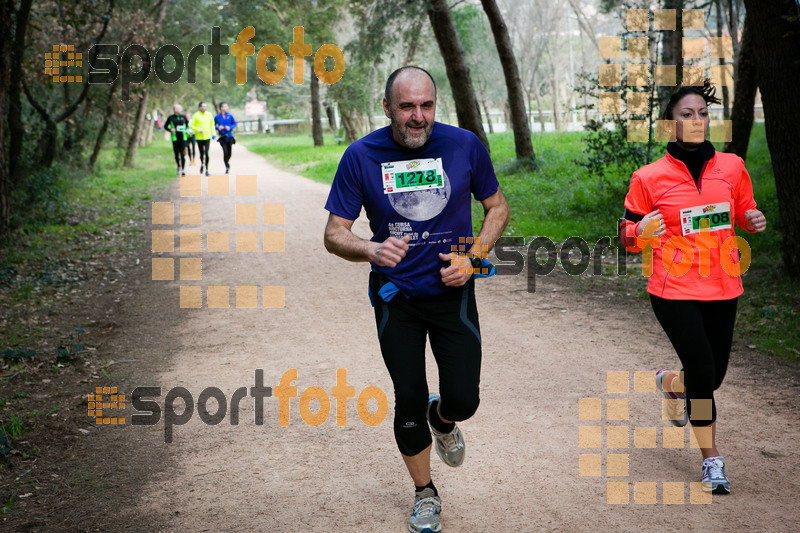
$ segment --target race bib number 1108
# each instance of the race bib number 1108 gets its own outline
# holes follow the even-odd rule
[[[727,201],[715,204],[681,209],[680,213],[681,219],[682,232],[684,236],[691,234],[700,232],[703,225],[703,220],[707,221],[708,227],[710,231],[733,227],[732,223],[730,209],[730,205]]]

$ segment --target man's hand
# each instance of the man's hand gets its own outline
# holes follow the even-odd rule
[[[395,267],[404,258],[409,247],[410,236],[406,235],[400,239],[391,236],[381,243],[377,243],[370,255],[370,261],[382,267]]]
[[[439,253],[440,260],[450,262],[450,266],[441,268],[440,271],[442,281],[446,286],[453,287],[459,287],[464,285],[473,274],[473,269],[470,261],[465,255]]]
[[[756,209],[752,209],[745,212],[744,216],[746,223],[746,230],[754,232],[763,232],[766,228],[766,219],[762,212]]]

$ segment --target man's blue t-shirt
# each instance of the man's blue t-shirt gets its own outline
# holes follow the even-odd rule
[[[473,237],[470,194],[480,202],[495,194],[499,186],[488,152],[473,132],[435,122],[428,142],[420,148],[409,149],[395,142],[390,126],[375,131],[350,145],[340,161],[325,208],[334,215],[355,221],[364,205],[373,235],[371,241],[382,242],[390,236],[399,238],[410,235],[409,249],[405,258],[395,267],[380,267],[372,263],[373,269],[383,274],[405,293],[413,297],[426,298],[446,292],[449,288],[441,282],[440,268],[447,265],[439,259],[438,253],[451,253],[451,245],[459,245],[459,238]],[[405,162],[394,166],[394,172],[434,165],[428,159],[440,158],[443,171],[442,181],[428,189],[398,192],[398,185],[417,179],[410,173],[404,177],[395,175],[394,187],[387,186],[389,178],[382,163]]]

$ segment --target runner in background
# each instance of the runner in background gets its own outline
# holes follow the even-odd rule
[[[200,172],[202,174],[209,175],[209,155],[210,141],[212,138],[214,130],[214,118],[212,114],[207,111],[207,104],[201,101],[198,106],[198,112],[194,113],[190,125],[190,129],[195,133],[201,165]]]
[[[177,167],[177,175],[185,175],[185,164],[184,145],[186,138],[186,132],[188,125],[186,118],[182,113],[182,106],[176,103],[173,107],[174,113],[169,116],[164,126],[165,131],[170,132],[172,141],[174,155]]]
[[[190,164],[192,165],[196,164],[196,141],[194,131],[189,128],[186,132],[185,153],[190,159]],[[187,123],[191,123],[191,114],[186,112],[185,116]]]
[[[232,145],[236,143],[233,135],[233,131],[236,127],[236,122],[233,116],[228,113],[228,107],[227,103],[223,102],[219,104],[220,113],[215,116],[214,121],[219,136],[218,140],[223,150],[225,169],[225,173],[228,174],[230,169],[229,161],[231,157]]]
[[[738,297],[743,293],[734,223],[749,232],[760,232],[766,229],[766,218],[756,207],[750,178],[741,158],[733,154],[718,153],[707,139],[709,128],[708,104],[720,103],[709,80],[701,87],[684,86],[672,95],[662,116],[669,131],[677,140],[668,143],[665,157],[634,172],[625,201],[624,219],[620,221],[620,235],[629,251],[642,251],[645,242],[651,241],[652,251],[648,290],[654,312],[677,353],[683,368],[681,373],[663,369],[656,373],[656,383],[667,399],[665,411],[675,425],[684,426],[689,420],[703,456],[701,477],[704,491],[728,495],[731,486],[725,471],[725,461],[716,447],[717,408],[713,393],[722,384],[729,361]]]

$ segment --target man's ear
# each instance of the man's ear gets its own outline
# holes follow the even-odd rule
[[[384,97],[382,101],[383,107],[384,112],[386,117],[391,119],[390,109],[390,105],[386,98]]]

